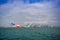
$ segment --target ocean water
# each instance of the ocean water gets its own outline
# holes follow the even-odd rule
[[[53,28],[49,27],[51,28],[46,27],[42,28],[44,27],[40,28],[0,28],[0,40],[60,40],[60,28],[56,27]]]

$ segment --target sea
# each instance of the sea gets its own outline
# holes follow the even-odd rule
[[[41,27],[39,28],[0,28],[0,40],[60,40],[60,27]]]

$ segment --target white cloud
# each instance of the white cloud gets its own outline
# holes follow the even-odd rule
[[[55,25],[55,24],[58,24],[59,22],[57,22],[58,19],[60,19],[60,18],[59,18],[60,16],[59,17],[57,16],[58,14],[57,13],[59,13],[60,11],[57,11],[57,10],[60,10],[59,8],[53,8],[57,6],[55,4],[53,4],[53,2],[48,2],[46,3],[45,1],[44,3],[33,3],[33,4],[24,4],[19,2],[10,3],[3,5],[0,7],[0,11],[2,13],[2,16],[1,17],[2,19],[1,19],[1,25],[4,25],[4,26],[10,26],[10,24],[12,22],[16,23],[16,24],[22,24],[27,22],[29,23],[31,22],[31,23],[44,23],[44,24],[50,24],[53,25],[54,24]],[[57,14],[57,15],[56,15]],[[56,16],[56,17],[55,17]],[[55,19],[55,20],[54,20]]]

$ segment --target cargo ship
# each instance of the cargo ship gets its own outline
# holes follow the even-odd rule
[[[17,25],[15,25],[11,27],[15,28],[21,28],[23,26]]]

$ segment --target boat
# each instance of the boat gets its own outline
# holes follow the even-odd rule
[[[16,25],[11,27],[15,28],[21,28],[21,26],[19,25]]]

